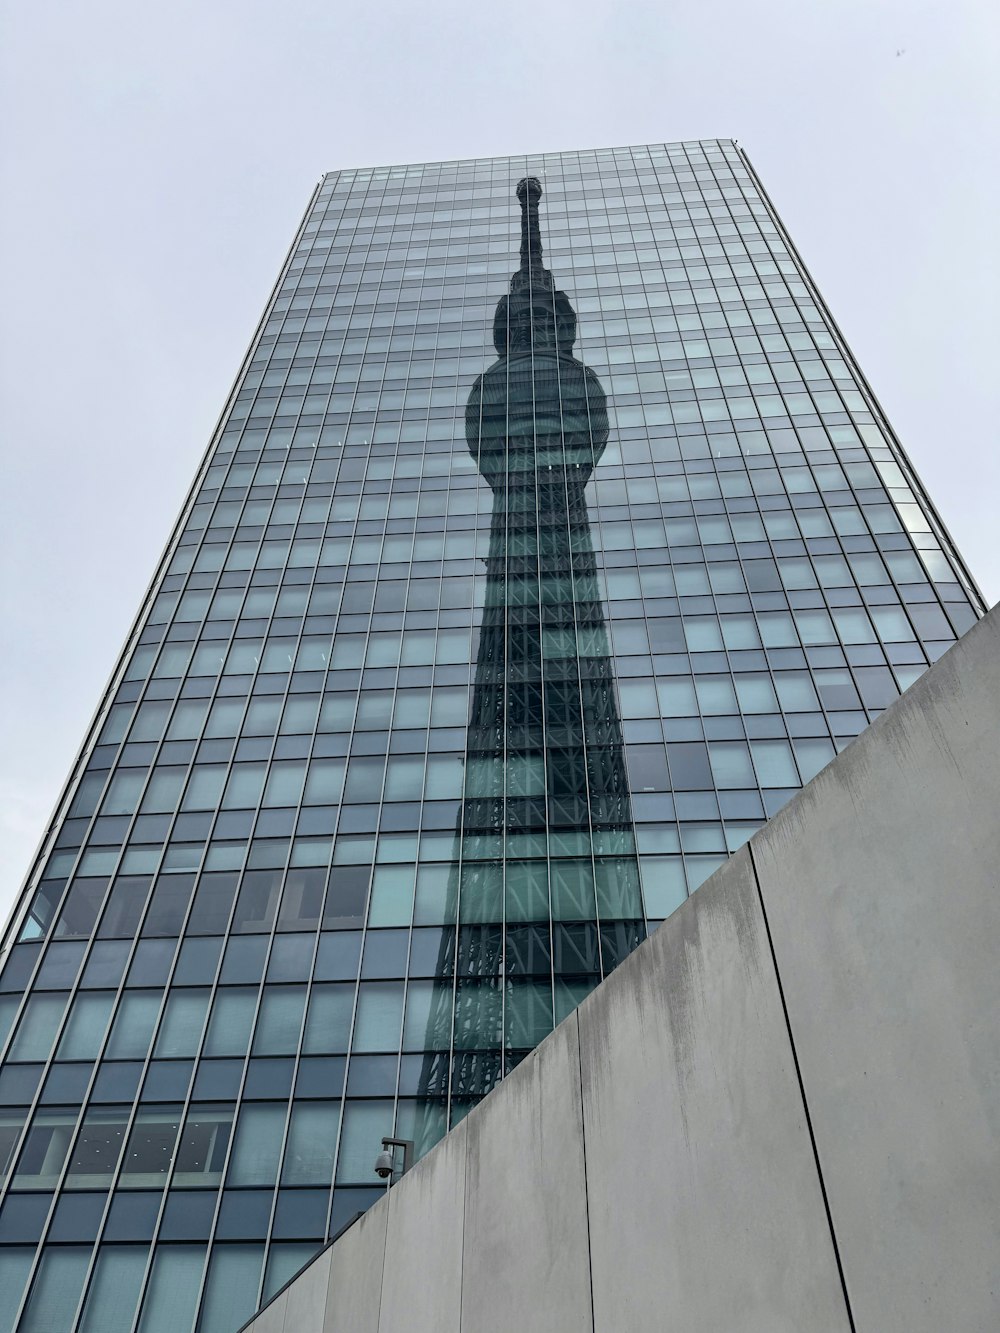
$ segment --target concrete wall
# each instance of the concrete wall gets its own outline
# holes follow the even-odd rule
[[[681,908],[432,1153],[250,1324],[253,1333],[477,1333],[514,1329],[574,1333],[681,1329],[688,1333],[941,1333],[994,1333],[1000,1326],[1000,615],[996,609]]]

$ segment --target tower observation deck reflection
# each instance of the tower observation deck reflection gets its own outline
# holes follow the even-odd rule
[[[494,493],[487,576],[468,735],[465,786],[449,893],[449,910],[436,987],[428,1012],[425,1062],[419,1091],[428,1111],[451,1101],[453,1119],[494,1085],[610,970],[639,943],[645,933],[621,729],[584,488],[609,438],[606,395],[595,373],[573,356],[577,314],[542,262],[539,220],[540,181],[530,176],[516,186],[521,209],[520,265],[496,309],[492,335],[498,358],[474,383],[465,411],[468,450]]]

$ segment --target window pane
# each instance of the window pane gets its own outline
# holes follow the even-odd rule
[[[223,809],[254,808],[259,802],[267,771],[267,765],[263,763],[240,763],[233,766],[222,804]]]
[[[193,1324],[205,1255],[205,1247],[198,1245],[159,1246],[154,1260],[138,1333],[190,1333]]]
[[[828,763],[833,759],[835,753],[833,744],[830,740],[816,738],[814,739],[796,739],[793,744],[796,761],[804,783],[810,781]]]
[[[647,917],[653,920],[665,918],[686,899],[687,893],[684,873],[680,857],[645,857],[640,860],[643,894]]]
[[[314,759],[310,765],[302,802],[307,805],[320,805],[335,804],[339,801],[343,783],[344,767],[344,759]]]
[[[29,1302],[18,1326],[20,1333],[51,1333],[55,1330],[71,1328],[91,1253],[90,1246],[68,1246],[47,1249],[44,1253],[37,1271]]]
[[[336,1176],[338,1184],[353,1183],[370,1185],[373,1172],[373,1143],[377,1154],[381,1138],[392,1134],[393,1118],[392,1101],[353,1101],[345,1105],[343,1126]]]
[[[508,982],[506,990],[505,1025],[505,1041],[508,1049],[535,1047],[553,1027],[552,984],[547,980],[543,982],[529,981]]]
[[[365,983],[359,987],[358,1005],[353,1044],[353,1049],[357,1051],[390,1051],[398,1049],[402,1018],[403,986],[402,982]]]
[[[770,677],[766,675],[747,674],[735,676],[735,685],[741,713],[750,714],[777,712],[778,707]]]
[[[790,746],[786,741],[764,741],[751,741],[750,746],[761,787],[790,787],[797,786],[799,781]]]
[[[774,681],[782,710],[787,712],[819,710],[819,703],[808,673],[804,672],[779,672],[775,674]]]
[[[301,797],[306,768],[306,760],[279,762],[272,764],[268,777],[263,800],[264,806],[284,806],[297,805]]]
[[[0,1182],[6,1178],[7,1171],[10,1165],[13,1152],[16,1146],[25,1122],[25,1112],[0,1112]]]
[[[7,1058],[14,1061],[41,1061],[47,1058],[51,1050],[68,998],[65,994],[37,994],[30,997],[25,1007],[18,1029]]]
[[[101,1247],[80,1326],[80,1333],[130,1333],[148,1253],[144,1246],[121,1245],[109,1245]]]
[[[180,1108],[166,1107],[139,1111],[131,1133],[122,1168],[121,1185],[127,1188],[162,1187],[170,1170],[179,1128]]]
[[[302,1017],[305,1000],[305,988],[298,986],[265,987],[253,1047],[253,1054],[260,1055],[294,1054],[297,1048],[302,1024]]]
[[[393,866],[377,866],[374,876],[369,907],[369,926],[409,926],[413,911],[415,872],[415,866]]]
[[[202,875],[196,894],[186,929],[187,934],[221,934],[226,928],[238,882],[238,875],[231,873],[221,872]]]
[[[109,1185],[124,1146],[125,1130],[128,1112],[126,1108],[103,1110],[88,1110],[72,1151],[66,1183],[75,1188],[105,1188]]]
[[[257,1310],[257,1295],[265,1247],[261,1244],[224,1244],[215,1246],[209,1266],[201,1315],[198,1325],[198,1333],[231,1333],[242,1326]]]
[[[304,1054],[339,1054],[347,1051],[349,1041],[355,990],[354,985],[314,985],[310,998],[303,1047]]]
[[[192,771],[182,804],[183,811],[198,810],[214,810],[218,807],[226,772],[225,765],[198,766]]]
[[[170,993],[154,1051],[156,1058],[187,1057],[197,1054],[209,998],[208,990],[175,990]]]
[[[16,1188],[41,1188],[54,1186],[63,1167],[78,1114],[72,1110],[48,1111],[41,1109],[36,1112],[18,1161],[13,1183]]]
[[[750,787],[756,786],[756,780],[748,746],[740,742],[720,742],[709,744],[709,753],[713,776],[717,787],[724,789]]]
[[[316,1242],[294,1242],[292,1243],[272,1243],[269,1250],[266,1277],[261,1299],[262,1303],[266,1303],[280,1290],[282,1286],[305,1266],[317,1252],[319,1247]]]
[[[286,1110],[285,1105],[271,1105],[244,1103],[240,1114],[228,1177],[230,1185],[274,1185],[277,1175]]]
[[[114,993],[78,994],[73,1004],[68,1021],[57,1051],[57,1059],[93,1060],[97,1058],[114,1003]]]
[[[214,1002],[204,1049],[207,1056],[241,1056],[246,1054],[252,1029],[257,996],[256,988],[226,988],[219,988]]]
[[[280,870],[262,870],[245,873],[232,923],[232,930],[236,933],[269,932],[273,923],[281,888],[282,874]]]
[[[107,1053],[109,1057],[119,1059],[144,1058],[148,1051],[162,996],[161,992],[134,991],[124,996],[113,1026]]]
[[[293,1104],[282,1173],[282,1184],[307,1185],[329,1185],[332,1179],[334,1158],[342,1104],[338,1102],[310,1102]]]
[[[178,1145],[176,1166],[173,1181],[174,1186],[216,1185],[221,1182],[221,1174],[230,1137],[234,1112],[233,1105],[193,1106],[190,1110]]]
[[[14,1319],[34,1256],[34,1247],[12,1247],[0,1248],[0,1333],[12,1333]]]

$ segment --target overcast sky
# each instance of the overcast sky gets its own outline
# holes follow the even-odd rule
[[[7,5],[2,21],[2,281],[3,597],[0,913],[7,914],[171,527],[313,186],[326,169],[707,137],[736,137],[745,147],[991,605],[1000,595],[998,401],[998,21],[995,0],[703,0],[699,3],[517,0],[491,6],[460,0],[171,0],[37,0]]]

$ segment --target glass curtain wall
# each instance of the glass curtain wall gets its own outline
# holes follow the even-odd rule
[[[0,1331],[229,1333],[380,1191],[372,1167],[383,1133],[413,1139],[424,1152],[656,925],[974,622],[985,608],[742,151],[726,140],[335,172],[318,185],[191,494],[6,933],[0,984],[0,1163]]]

